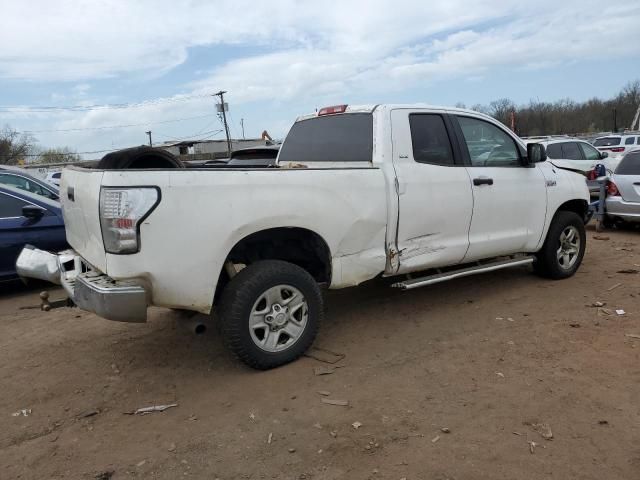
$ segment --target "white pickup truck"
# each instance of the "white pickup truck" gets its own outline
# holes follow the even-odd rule
[[[69,168],[64,171],[60,190],[69,243],[73,249],[58,256],[26,247],[17,263],[21,275],[59,280],[79,307],[111,320],[143,322],[149,305],[216,314],[225,343],[246,364],[262,370],[295,360],[312,344],[323,315],[322,286],[335,289],[353,286],[378,276],[397,276],[396,287],[409,289],[475,273],[528,264],[545,277],[556,279],[572,276],[582,261],[586,242],[584,226],[589,197],[583,176],[560,169],[547,161],[543,145],[524,143],[502,124],[475,111],[420,105],[339,106],[298,118],[282,144],[275,168],[180,168],[110,170]],[[407,273],[425,271],[422,277]]]

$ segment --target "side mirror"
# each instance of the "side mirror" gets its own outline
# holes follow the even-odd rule
[[[44,216],[46,209],[35,205],[25,205],[22,209],[22,215],[27,218],[32,219],[38,219]]]
[[[547,158],[546,149],[542,144],[538,143],[529,143],[527,146],[527,165],[531,166],[536,163],[545,161]]]
[[[599,152],[600,156],[600,159],[603,159],[608,157],[608,152]]]

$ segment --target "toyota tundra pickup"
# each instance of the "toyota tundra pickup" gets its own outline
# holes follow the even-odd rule
[[[336,106],[297,118],[282,145],[275,166],[257,168],[65,169],[60,191],[70,250],[58,255],[26,247],[16,265],[21,275],[58,280],[79,307],[111,320],[144,322],[149,305],[199,312],[217,317],[225,343],[244,363],[262,370],[295,360],[311,346],[324,313],[322,287],[337,289],[354,286],[378,276],[396,277],[393,287],[411,289],[471,274],[530,264],[539,275],[556,280],[572,276],[582,262],[586,241],[584,223],[590,198],[583,176],[559,168],[547,161],[543,145],[525,144],[500,122],[474,111],[421,105]]]

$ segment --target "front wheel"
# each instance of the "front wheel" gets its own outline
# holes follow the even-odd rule
[[[586,243],[586,236],[584,224],[582,218],[574,212],[560,211],[555,216],[550,226],[546,239],[542,248],[536,255],[535,269],[537,273],[548,278],[559,279],[567,278],[575,274],[581,263],[584,255]]]
[[[263,260],[249,265],[232,278],[222,294],[219,311],[219,322],[223,339],[232,352],[242,361],[253,368],[264,370],[291,362],[303,354],[313,342],[323,315],[323,304],[322,295],[318,285],[311,275],[300,267],[287,262],[276,260]]]

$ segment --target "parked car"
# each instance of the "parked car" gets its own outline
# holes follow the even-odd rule
[[[626,154],[620,162],[608,183],[607,191],[608,195],[605,202],[605,209],[607,216],[607,220],[611,223],[629,222],[640,223],[640,151],[634,151]]]
[[[232,152],[231,156],[227,164],[228,166],[245,167],[266,167],[275,165],[277,156],[280,149],[280,145],[267,146],[253,147],[241,149]]]
[[[394,287],[411,289],[467,275],[531,264],[539,274],[554,279],[572,277],[582,262],[586,241],[584,222],[590,197],[582,175],[551,166],[540,144],[525,145],[514,133],[491,117],[469,110],[419,105],[385,105],[354,107],[340,104],[297,119],[281,147],[275,168],[233,169],[96,170],[73,167],[65,169],[61,189],[69,242],[75,251],[74,268],[62,267],[58,279],[79,307],[112,320],[144,322],[150,305],[215,314],[226,343],[240,359],[256,369],[271,368],[295,360],[311,346],[324,314],[322,286],[335,289],[353,286],[378,276],[399,276]],[[17,265],[22,275],[32,276],[56,255],[30,251],[21,256]],[[407,279],[406,275],[420,271],[427,272]]]
[[[640,135],[639,131],[634,133],[614,134],[594,139],[593,145],[600,151],[609,153],[609,161],[607,167],[612,171],[616,169],[617,165],[624,155],[628,152],[640,149]]]
[[[25,245],[31,245],[39,249],[57,251],[67,248],[64,223],[60,203],[21,189],[0,185],[0,282],[18,278],[15,266],[18,256]]]
[[[4,185],[13,187],[30,192],[34,194],[42,196],[52,200],[58,200],[59,196],[58,192],[58,188],[31,175],[21,169],[14,167],[0,166],[0,185]]]
[[[51,172],[47,173],[46,180],[49,183],[54,185],[58,187],[60,186],[60,181],[62,173],[61,171],[56,171],[58,172]]]

